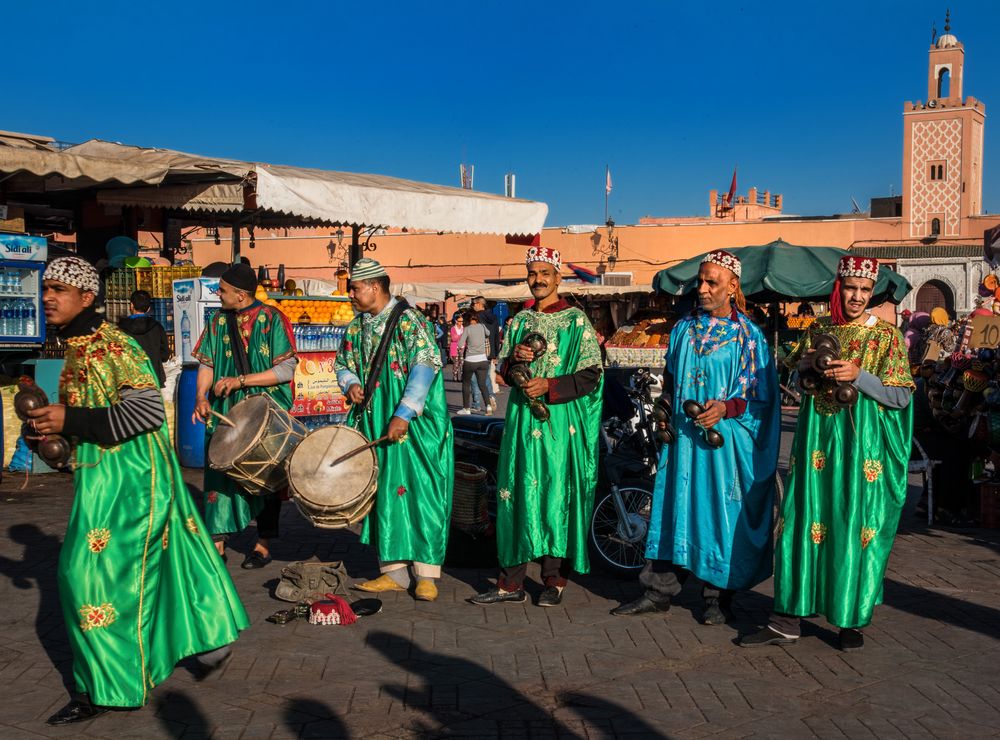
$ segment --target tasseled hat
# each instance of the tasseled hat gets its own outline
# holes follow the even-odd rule
[[[702,259],[701,264],[709,263],[718,265],[730,270],[737,278],[741,278],[742,265],[738,257],[724,250],[716,250],[709,253]]]
[[[357,621],[357,617],[349,604],[343,598],[331,593],[327,593],[324,600],[314,602],[311,606],[308,621],[312,624],[335,625],[344,625],[351,624]]]
[[[842,282],[842,278],[851,277],[857,277],[869,279],[876,283],[878,279],[879,263],[877,258],[846,255],[838,262],[837,274],[830,297],[830,313],[833,324],[842,325],[847,322],[843,314],[842,302],[840,294]]]

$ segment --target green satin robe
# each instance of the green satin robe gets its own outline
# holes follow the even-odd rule
[[[589,572],[588,537],[598,473],[598,456],[603,378],[591,393],[567,403],[549,404],[550,421],[541,423],[531,415],[525,395],[517,388],[510,391],[498,470],[497,535],[499,565],[509,567],[525,563],[545,555],[564,558],[577,573]],[[594,329],[584,313],[575,307],[549,313],[527,310],[518,312],[504,338],[501,358],[510,357],[515,346],[529,333],[538,332],[548,340],[548,350],[529,366],[533,377],[553,378],[601,364],[600,350]]]
[[[912,428],[912,403],[901,409],[888,409],[862,393],[854,409],[838,409],[829,398],[829,385],[820,396],[806,396],[798,417],[791,455],[789,479],[778,528],[775,563],[775,612],[796,616],[823,615],[830,624],[842,628],[859,628],[869,624],[875,606],[881,602],[883,578],[906,495]],[[834,334],[842,345],[842,359],[851,360],[889,386],[914,388],[903,338],[896,328],[880,319],[871,326],[856,324],[833,326],[827,317],[814,321],[800,346],[787,361],[795,365],[818,333]]]
[[[76,448],[74,482],[75,498],[58,564],[59,593],[74,658],[74,675],[78,688],[100,706],[138,707],[146,703],[149,691],[169,676],[178,660],[231,643],[250,624],[231,580],[212,543],[184,481],[165,425],[111,447],[82,441]],[[142,348],[116,327],[104,322],[93,335],[69,339],[60,386],[60,402],[73,407],[105,407],[117,402],[123,387],[159,389],[157,378]]]
[[[443,564],[448,538],[454,481],[454,453],[451,422],[448,413],[441,370],[441,360],[433,329],[422,314],[411,308],[401,316],[390,342],[385,362],[375,385],[371,402],[364,413],[352,407],[347,422],[372,441],[383,435],[404,394],[410,368],[417,364],[434,367],[435,372],[422,413],[410,422],[406,438],[396,443],[383,443],[375,448],[379,471],[375,504],[362,526],[361,542],[375,545],[380,561],[411,561],[435,565]],[[350,370],[364,383],[390,312],[388,307],[377,315],[360,314],[349,325],[336,360],[336,368]]]
[[[283,314],[272,307],[256,302],[237,313],[240,333],[245,342],[249,364],[253,373],[266,371],[295,354],[291,328]],[[204,474],[205,518],[210,535],[234,533],[244,530],[264,507],[266,496],[249,494],[227,475],[206,465]],[[226,313],[219,311],[211,317],[191,355],[197,360],[214,369],[214,380],[239,376],[229,343]],[[252,393],[268,393],[284,410],[289,410],[293,402],[291,384],[284,384],[233,391],[227,398],[209,396],[213,411],[224,414],[237,403]],[[216,417],[210,417],[206,424],[206,461],[212,435],[218,423]]]

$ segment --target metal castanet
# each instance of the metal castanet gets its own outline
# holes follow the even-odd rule
[[[721,448],[724,444],[724,437],[715,428],[703,429],[702,430],[705,441],[709,446],[716,449]],[[686,400],[682,407],[686,416],[693,420],[705,412],[704,406],[698,402],[693,400]]]

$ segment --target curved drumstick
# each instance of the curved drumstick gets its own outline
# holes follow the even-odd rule
[[[214,416],[221,420],[222,422],[231,427],[236,428],[236,424],[230,419],[226,416],[220,413],[210,409],[209,413]]]
[[[342,455],[329,464],[330,468],[348,459],[389,439],[388,435],[383,435],[382,437],[358,447]]]

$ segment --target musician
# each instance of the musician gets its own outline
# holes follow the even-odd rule
[[[698,307],[673,327],[666,359],[664,391],[671,398],[676,441],[663,447],[656,477],[644,565],[639,579],[646,591],[638,598],[611,611],[619,617],[666,611],[691,572],[703,582],[703,624],[718,625],[730,620],[733,591],[751,588],[772,575],[772,513],[780,430],[776,369],[762,331],[748,315],[740,284],[742,266],[737,256],[719,249],[703,258],[698,275]],[[700,403],[704,410],[692,420],[684,413],[683,405],[688,399]],[[704,433],[712,428],[723,436],[722,448],[710,447]]]
[[[357,315],[347,329],[336,361],[337,379],[351,405],[348,422],[372,441],[384,436],[389,439],[375,447],[379,470],[375,503],[362,528],[361,541],[375,546],[380,562],[381,576],[354,586],[360,590],[374,593],[406,590],[413,586],[415,599],[434,602],[438,595],[437,582],[445,555],[450,519],[454,474],[454,449],[441,370],[442,366],[433,328],[424,315],[391,297],[389,275],[376,260],[362,258],[351,270],[349,294]]]
[[[267,393],[282,409],[289,410],[293,402],[291,383],[297,361],[291,325],[283,313],[254,299],[258,280],[249,264],[240,262],[228,268],[221,276],[219,293],[222,309],[211,316],[192,354],[200,362],[196,390],[196,405],[191,422],[202,421],[206,424],[206,453],[219,420],[210,411],[224,414],[234,405],[254,392]],[[245,569],[263,568],[271,561],[269,542],[279,534],[281,494],[253,495],[246,492],[226,474],[206,466],[204,476],[206,522],[220,555],[225,559],[225,545],[230,535],[242,531],[256,517],[258,541],[240,565]]]
[[[906,495],[912,432],[912,380],[905,343],[899,329],[866,311],[878,277],[879,264],[874,258],[846,256],[841,259],[830,303],[832,316],[815,320],[798,349],[785,362],[810,364],[813,339],[820,333],[835,335],[841,347],[840,357],[824,373],[828,381],[819,394],[806,396],[798,417],[789,463],[789,483],[779,522],[774,584],[775,610],[768,626],[739,640],[742,647],[792,643],[800,636],[800,618],[818,613],[839,629],[839,647],[846,652],[864,648],[862,629],[871,621],[874,607],[881,602],[883,578]],[[858,401],[853,408],[841,408],[832,400],[832,387],[839,382],[850,382],[858,391]]]
[[[74,660],[73,671],[79,695],[47,721],[57,726],[87,720],[114,708],[143,707],[153,687],[167,678],[178,660],[198,653],[201,677],[218,668],[231,652],[229,646],[250,623],[229,577],[215,554],[198,510],[186,486],[170,440],[158,380],[148,357],[133,339],[96,313],[93,305],[99,286],[98,272],[81,258],[67,257],[51,261],[43,276],[43,308],[48,325],[57,329],[66,347],[65,365],[60,379],[59,402],[30,412],[35,430],[41,434],[64,434],[78,440],[74,469],[75,498],[58,563],[59,593]]]
[[[497,546],[501,572],[495,587],[473,597],[470,601],[479,605],[525,601],[524,580],[529,562],[541,557],[541,574],[545,586],[537,605],[548,608],[560,604],[570,569],[585,574],[589,569],[587,541],[596,483],[603,381],[600,351],[593,328],[583,311],[569,306],[558,294],[561,262],[558,250],[532,246],[526,257],[527,281],[535,301],[532,307],[517,314],[505,336],[500,356],[502,375],[508,384],[515,382],[511,372],[515,363],[528,363],[532,379],[510,394],[498,470]],[[534,332],[546,339],[547,347],[538,359],[523,339]],[[548,408],[550,419],[542,422],[532,415],[528,399],[540,399]]]

